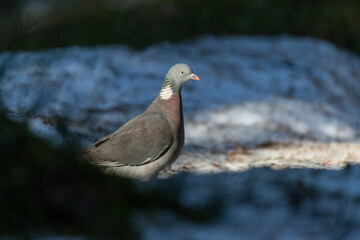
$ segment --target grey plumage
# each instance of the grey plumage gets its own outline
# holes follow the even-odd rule
[[[184,143],[184,129],[182,109],[181,88],[184,83],[192,79],[199,80],[188,65],[184,64],[175,64],[166,74],[162,88],[159,94],[148,108],[143,113],[132,119],[114,132],[102,138],[86,150],[86,155],[99,165],[105,167],[105,172],[117,174],[123,176],[146,180],[154,176],[161,170],[175,161],[179,155]]]

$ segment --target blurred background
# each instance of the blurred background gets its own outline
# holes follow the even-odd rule
[[[360,6],[360,2],[355,0],[318,0],[314,1],[278,0],[267,1],[263,0],[222,1],[210,0],[153,0],[149,1],[135,0],[65,0],[61,1],[51,0],[2,0],[0,4],[0,27],[1,51],[16,50],[34,50],[75,45],[88,46],[100,44],[125,44],[137,48],[141,48],[160,41],[179,41],[208,34],[215,35],[244,34],[261,35],[288,34],[300,36],[312,36],[328,40],[337,45],[358,53],[360,49],[360,14],[358,10]]]
[[[243,0],[239,1],[187,0],[0,0],[0,84],[2,88],[0,102],[0,239],[105,239],[313,239],[360,239],[360,192],[358,187],[360,168],[351,166],[339,171],[306,169],[274,171],[263,167],[229,175],[219,168],[224,152],[229,159],[244,158],[255,155],[268,157],[269,152],[252,154],[251,150],[275,145],[272,136],[283,137],[293,140],[355,142],[359,140],[359,122],[352,117],[360,105],[360,96],[357,91],[360,81],[358,56],[360,52],[360,0]],[[161,79],[169,61],[188,60],[202,79],[206,79],[209,89],[205,85],[187,86],[187,100],[185,108],[189,117],[189,144],[182,160],[191,159],[202,161],[209,155],[218,162],[209,162],[207,172],[220,174],[206,176],[190,174],[182,174],[145,183],[103,174],[100,170],[78,158],[84,139],[89,144],[144,109],[160,85],[148,79]],[[77,80],[87,78],[99,89],[111,92],[110,97],[86,99],[88,86]],[[33,129],[39,126],[55,129],[63,144],[54,146],[54,135],[47,135],[45,140],[29,130],[29,125]],[[200,137],[196,135],[207,122],[212,123],[213,136]],[[116,108],[112,105],[104,110],[90,104],[103,102],[107,103],[118,100]],[[222,41],[221,36],[261,36],[257,39],[235,38]],[[285,110],[270,106],[267,113],[268,96],[278,99],[273,106],[283,106]],[[230,107],[211,112],[216,104],[236,105],[234,109]],[[289,123],[299,121],[306,124],[305,131]],[[224,146],[215,145],[221,133],[225,135]],[[327,164],[323,157],[321,164],[315,162],[309,167],[320,168]],[[143,97],[131,103],[131,95],[134,91]],[[221,76],[237,76],[233,80],[218,82]],[[238,116],[245,116],[249,121],[235,123]],[[245,132],[241,145],[233,140]],[[219,69],[219,59],[226,63],[222,73]],[[225,123],[234,123],[239,129],[227,128]],[[63,112],[58,111],[63,102],[68,103]],[[316,92],[306,87],[308,83],[314,84]],[[319,130],[324,122],[329,125],[323,132]],[[150,92],[138,88],[143,82]],[[212,76],[210,71],[216,69],[220,75]],[[204,87],[206,93],[192,94]],[[173,51],[167,58],[158,55]],[[256,135],[266,130],[270,136]],[[223,95],[214,92],[218,89],[228,93]],[[261,118],[268,126],[260,128]],[[286,36],[300,37],[289,41]],[[354,144],[354,152],[359,151],[359,146]],[[350,76],[347,82],[340,76]],[[273,114],[280,118],[265,118]],[[262,129],[253,135],[252,129]],[[299,167],[302,163],[296,162],[293,167]],[[317,108],[319,102],[327,106]],[[62,84],[68,87],[58,91]],[[308,36],[321,39],[312,41]],[[262,58],[262,50],[268,58]],[[215,102],[211,107],[207,100]]]

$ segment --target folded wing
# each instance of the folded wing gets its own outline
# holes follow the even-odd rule
[[[101,139],[92,146],[89,150],[90,154],[100,165],[109,166],[109,167],[114,166],[128,165],[137,166],[146,164],[154,161],[164,155],[173,143],[173,134],[169,124],[162,114],[147,114],[145,115],[140,115],[127,123],[113,133]]]

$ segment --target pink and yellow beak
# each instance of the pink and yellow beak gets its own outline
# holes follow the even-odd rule
[[[191,79],[199,81],[200,79],[197,75],[193,74],[191,74],[190,77]]]

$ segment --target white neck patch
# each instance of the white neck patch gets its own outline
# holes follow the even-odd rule
[[[166,87],[161,89],[159,96],[160,96],[160,99],[162,99],[166,100],[172,97],[173,93],[173,91],[170,85],[166,86]]]

